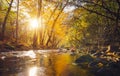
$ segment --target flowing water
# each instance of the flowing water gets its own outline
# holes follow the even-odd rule
[[[74,63],[74,61],[77,57],[77,55],[70,55],[70,53],[69,52],[65,53],[58,53],[52,50],[39,50],[35,51],[31,50],[29,51],[22,51],[6,52],[1,52],[0,55],[0,76],[91,76],[88,71],[89,70],[83,69],[82,69]]]

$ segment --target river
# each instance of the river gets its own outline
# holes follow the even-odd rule
[[[62,53],[64,52],[59,53],[55,50],[38,50],[36,51],[31,50],[27,51],[17,51],[5,52],[1,52],[0,55],[0,76],[91,76],[88,71],[89,70],[83,69],[82,69],[74,63],[75,59],[79,56],[77,55],[70,55],[70,52],[66,52]]]

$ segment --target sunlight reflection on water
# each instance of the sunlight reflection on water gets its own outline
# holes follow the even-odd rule
[[[36,54],[31,50],[27,52],[23,55],[31,57],[32,58],[36,58]]]
[[[33,67],[29,69],[29,76],[37,76],[37,69],[39,68],[35,67]]]
[[[35,66],[35,67],[30,68],[29,71],[29,75],[27,76],[46,76],[45,73],[45,68],[43,67],[39,67],[39,68]]]

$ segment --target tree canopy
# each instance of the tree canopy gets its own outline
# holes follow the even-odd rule
[[[62,46],[74,46],[80,48],[78,47],[85,46],[94,45],[115,44],[120,44],[120,1],[118,0],[63,0],[57,0],[59,1],[53,0],[4,0],[0,0],[0,38],[2,42],[15,43],[19,45],[21,44],[24,45],[31,47],[38,48],[56,48]]]

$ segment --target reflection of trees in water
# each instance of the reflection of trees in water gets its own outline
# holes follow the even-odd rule
[[[56,58],[54,53],[50,53],[47,60],[48,60],[48,64],[46,72],[48,76],[56,76],[55,64]]]
[[[40,57],[40,66],[44,66],[44,58],[42,54]]]
[[[54,53],[50,52],[52,53],[46,54],[41,54],[39,57],[39,61],[40,67],[45,67],[46,68],[45,72],[47,76],[56,76],[55,65],[56,58]]]
[[[49,65],[47,67],[47,71],[46,72],[48,76],[68,76],[70,75],[63,74],[65,75],[61,74],[64,72],[62,71],[66,71],[64,70],[69,67],[70,63],[72,63],[74,57],[73,57],[68,54],[66,54],[62,55],[64,54],[50,53],[48,58],[49,64],[48,62]],[[69,72],[69,71],[68,70],[68,72]],[[71,73],[71,75],[72,75],[72,74]]]
[[[73,56],[72,56],[68,54],[62,54],[58,55],[58,53],[56,56],[56,53],[51,53],[49,57],[48,58],[49,64],[47,68],[47,73],[46,71],[47,75],[48,76],[81,76],[79,75],[86,76],[92,76],[90,75],[89,75],[88,70],[80,68],[79,66],[72,65],[72,61],[73,63],[74,61],[78,56],[77,55]]]

